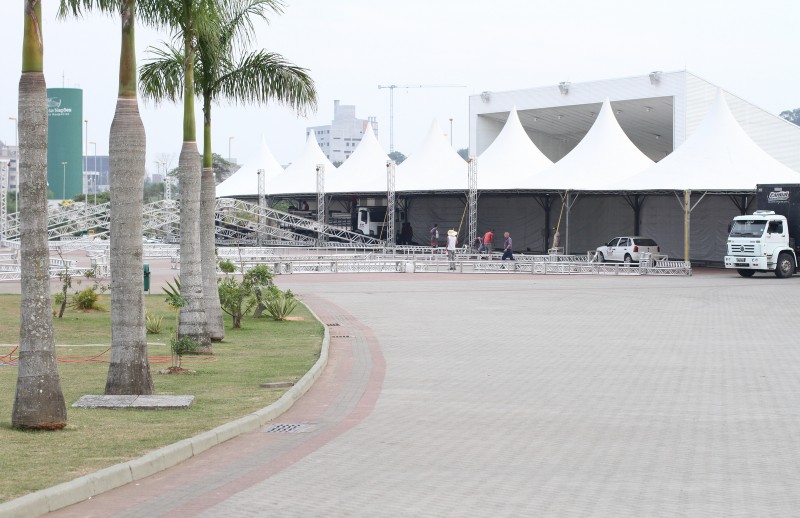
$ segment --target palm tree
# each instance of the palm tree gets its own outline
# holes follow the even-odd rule
[[[222,97],[238,102],[249,103],[265,103],[269,100],[276,100],[299,111],[316,108],[316,93],[313,81],[305,69],[293,65],[278,54],[261,50],[243,54],[236,59],[237,48],[245,48],[250,45],[253,33],[251,15],[266,19],[267,10],[280,14],[282,4],[276,0],[236,0],[231,2],[228,9],[222,13],[220,29],[214,39],[201,36],[198,40],[196,61],[194,73],[195,89],[202,97],[204,118],[204,140],[203,171],[201,177],[201,228],[208,230],[201,234],[202,273],[206,312],[211,339],[222,340],[224,332],[216,282],[216,264],[214,234],[215,187],[211,141],[211,105]],[[149,48],[155,58],[141,67],[141,87],[144,95],[158,100],[167,99],[175,101],[183,87],[182,55],[176,47],[166,44],[161,48]]]
[[[146,136],[138,108],[135,47],[135,22],[138,10],[150,24],[157,22],[158,0],[147,2],[132,0],[62,0],[59,15],[64,16],[70,12],[74,15],[80,15],[82,10],[98,9],[108,13],[119,13],[121,21],[121,41],[118,98],[109,136],[109,174],[111,187],[110,251],[112,311],[112,338],[111,357],[104,394],[125,395],[148,395],[155,392],[148,360],[145,320],[145,309],[142,285],[142,229],[143,191],[146,159]]]
[[[179,159],[179,187],[181,192],[180,217],[180,271],[181,293],[187,302],[180,310],[178,329],[179,336],[191,338],[199,344],[198,352],[211,354],[211,343],[207,328],[203,287],[200,239],[200,185],[201,163],[196,141],[196,127],[194,113],[195,82],[193,77],[198,40],[201,36],[213,41],[218,37],[219,15],[227,3],[222,0],[161,0],[166,16],[165,21],[183,42],[183,57],[182,68],[184,79],[183,100],[184,106],[183,143]]]
[[[43,72],[43,37],[40,0],[25,0],[22,71],[19,86],[18,109],[21,195],[20,206],[21,294],[19,368],[12,414],[12,426],[16,428],[48,430],[62,429],[68,420],[57,367],[49,282],[49,253],[47,239],[47,130],[48,125],[46,84]]]

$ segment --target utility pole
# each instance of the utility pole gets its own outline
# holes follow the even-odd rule
[[[393,84],[389,85],[378,85],[378,89],[390,89],[390,95],[390,153],[394,152],[393,130],[394,108],[394,90],[398,88],[404,89],[419,88],[463,88],[467,86],[463,85],[452,85],[448,84],[444,85],[400,85]]]

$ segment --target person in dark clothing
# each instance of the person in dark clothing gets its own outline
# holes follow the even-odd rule
[[[509,232],[505,232],[504,235],[505,240],[504,243],[504,251],[502,256],[502,260],[506,260],[506,259],[514,261],[512,239]]]

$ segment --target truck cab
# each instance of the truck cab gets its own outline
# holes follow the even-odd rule
[[[727,254],[724,260],[726,268],[735,269],[742,277],[751,277],[757,272],[774,272],[777,277],[784,278],[792,276],[796,272],[797,262],[794,247],[794,238],[790,237],[788,221],[786,217],[771,210],[757,210],[751,215],[738,216],[733,219],[727,243]]]

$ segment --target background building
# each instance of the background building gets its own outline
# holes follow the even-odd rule
[[[603,101],[608,98],[621,127],[637,147],[652,160],[659,161],[683,143],[700,124],[710,108],[719,87],[687,71],[665,73],[655,72],[642,76],[578,83],[565,83],[522,90],[499,92],[485,92],[470,97],[470,150],[473,155],[479,155],[493,142],[505,123],[512,108],[516,107],[520,121],[529,137],[550,160],[557,161],[571,151],[591,127]],[[751,139],[774,158],[800,173],[800,128],[728,92],[722,91],[734,117]]]
[[[368,123],[372,124],[374,134],[378,137],[378,125],[374,116],[367,119],[359,119],[355,117],[355,105],[340,105],[340,100],[334,100],[334,118],[330,125],[311,127],[307,128],[307,133],[314,132],[318,145],[329,160],[336,165],[342,163],[351,155],[362,139]]]
[[[9,160],[8,168],[8,188],[9,192],[16,191],[18,187],[18,146],[8,145],[1,141],[0,142],[0,160]]]
[[[83,192],[83,121],[82,90],[71,88],[47,88],[48,122],[48,147],[47,154],[49,190],[53,199],[69,199]]]

